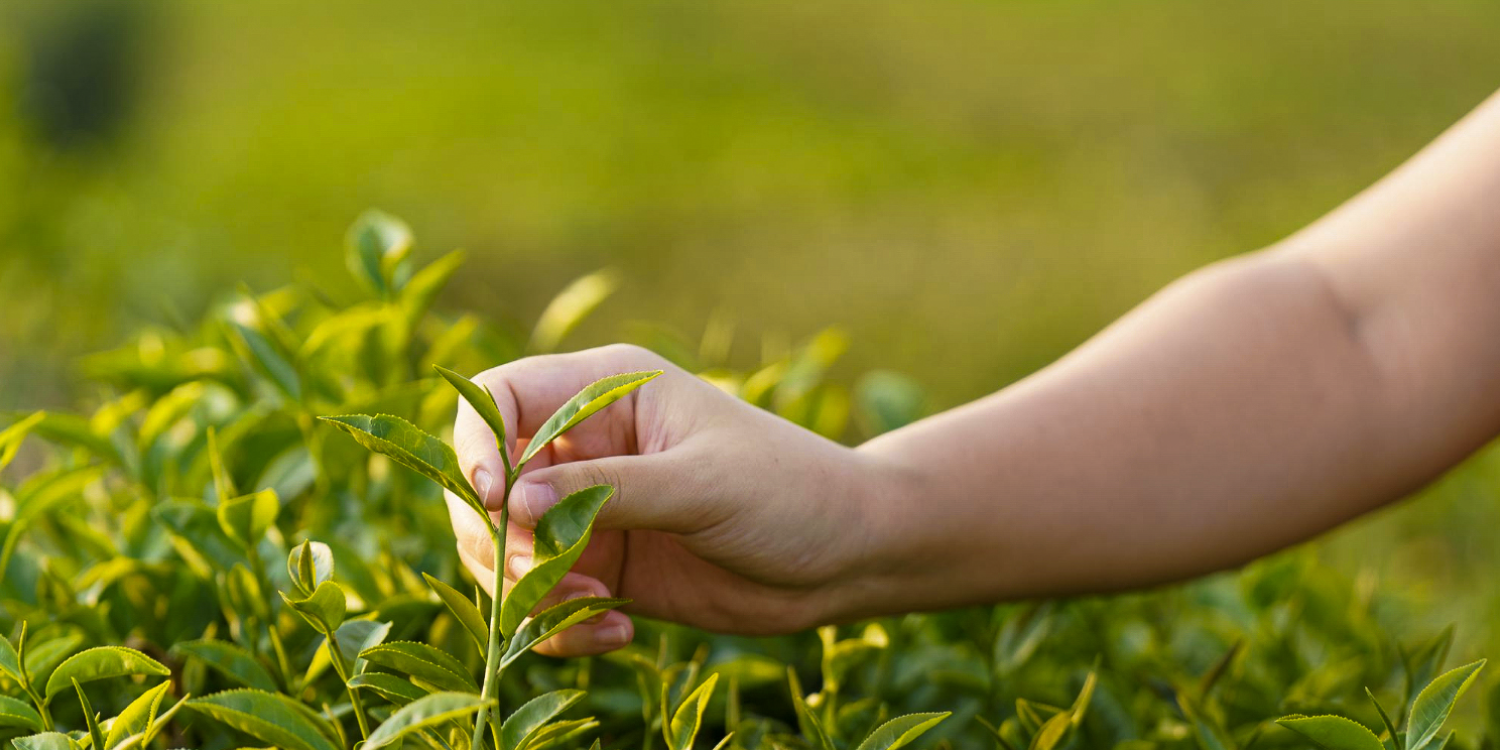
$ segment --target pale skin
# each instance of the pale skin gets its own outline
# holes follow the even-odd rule
[[[596,654],[624,646],[634,634],[630,614],[670,620],[721,632],[769,635],[870,616],[1065,594],[1113,591],[1175,581],[1235,566],[1300,541],[1414,492],[1500,433],[1500,100],[1498,93],[1395,172],[1319,221],[1277,245],[1210,266],[1177,281],[1058,362],[997,393],[854,447],[844,447],[739,401],[643,349],[620,346],[516,361],[482,373],[513,433],[528,437],[563,400],[597,377],[660,368],[666,374],[577,428],[529,465],[511,499],[507,578],[524,569],[534,520],[557,497],[597,483],[617,486],[587,553],[552,596],[611,595],[632,598],[633,605],[562,633],[542,649],[553,655]],[[462,406],[454,430],[460,461],[493,510],[499,509],[501,464],[492,435],[472,409]],[[450,498],[461,556],[480,582],[490,581],[492,550],[479,517]]]

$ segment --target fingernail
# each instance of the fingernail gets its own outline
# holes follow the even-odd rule
[[[489,491],[493,485],[493,476],[487,469],[481,468],[477,468],[473,474],[474,487],[483,503],[488,507],[489,503]]]
[[[533,561],[532,557],[528,555],[516,555],[510,558],[508,565],[508,569],[512,576],[518,580],[523,576],[530,571]]]
[[[619,647],[630,643],[630,634],[628,625],[618,623],[599,628],[594,631],[594,639],[598,644],[608,647]]]
[[[522,483],[518,488],[521,502],[533,524],[539,521],[543,514],[557,503],[558,499],[557,492],[551,485],[536,483]]]

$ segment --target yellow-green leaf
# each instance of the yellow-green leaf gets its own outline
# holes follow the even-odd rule
[[[466,693],[452,692],[438,692],[418,699],[398,710],[372,733],[362,747],[366,750],[373,750],[396,742],[406,735],[443,724],[449,721],[475,713],[494,705],[496,701],[482,699],[478,696]]]
[[[568,495],[542,515],[533,534],[532,568],[517,581],[502,603],[500,630],[502,635],[509,636],[514,633],[521,622],[558,583],[586,549],[594,520],[603,505],[613,494],[614,488],[599,484]]]
[[[46,697],[50,698],[70,686],[75,679],[81,683],[130,675],[143,675],[170,676],[170,669],[139,651],[124,647],[106,646],[85,650],[66,659],[52,672],[47,682]]]
[[[617,401],[664,372],[657,370],[620,374],[604,378],[587,386],[563,405],[537,430],[517,464],[518,468],[526,463],[548,444],[577,425],[585,419]]]

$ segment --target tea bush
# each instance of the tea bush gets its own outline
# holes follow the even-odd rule
[[[594,487],[561,500],[538,525],[536,565],[504,601],[490,601],[458,563],[440,488],[483,510],[442,436],[461,397],[471,403],[504,444],[505,426],[487,391],[460,375],[555,346],[614,289],[610,274],[586,276],[561,293],[527,336],[472,315],[435,313],[433,302],[463,260],[456,252],[418,266],[406,225],[372,211],[355,222],[346,239],[348,266],[367,292],[351,303],[307,284],[230,295],[198,325],[141,331],[129,345],[80,363],[98,389],[86,411],[17,414],[0,435],[0,539],[0,735],[19,748],[277,747],[310,750],[401,746],[525,750],[584,747],[887,750],[908,745],[1043,750],[1081,748],[1238,750],[1314,746],[1336,750],[1431,750],[1494,746],[1500,732],[1457,738],[1443,726],[1484,662],[1445,671],[1453,631],[1399,643],[1377,594],[1295,552],[1192,584],[1151,593],[889,618],[800,636],[752,640],[646,623],[631,647],[603,657],[557,662],[528,652],[547,636],[626,602],[579,598],[530,615],[587,544],[592,521],[614,488]],[[714,319],[700,341],[650,329],[653,347],[720,387],[833,438],[883,432],[922,415],[922,389],[894,373],[868,373],[851,388],[828,375],[847,343],[832,329],[791,350],[767,345],[759,367],[744,372],[730,367],[731,326]],[[536,449],[655,376],[624,372],[588,387],[556,414],[507,470],[506,488]]]

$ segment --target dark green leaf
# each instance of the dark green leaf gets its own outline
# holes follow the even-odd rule
[[[484,700],[475,695],[456,692],[439,692],[420,698],[398,710],[375,730],[362,747],[368,750],[383,747],[399,740],[408,734],[441,725],[449,721],[475,713],[495,704],[495,700]]]
[[[52,672],[48,680],[45,695],[48,699],[72,685],[73,679],[81,683],[130,675],[143,675],[170,676],[170,669],[139,651],[124,647],[106,646],[88,649],[66,659]]]
[[[463,474],[453,450],[442,441],[400,418],[387,415],[346,415],[320,418],[347,432],[368,449],[387,456],[399,463],[425,476],[464,499],[471,506],[483,514],[483,504]]]
[[[532,568],[517,581],[503,602],[500,620],[501,634],[508,637],[565,575],[587,547],[595,517],[614,492],[614,488],[599,484],[570,494],[544,513],[533,533]]]
[[[453,371],[439,366],[434,367],[445,380],[449,382],[480,416],[495,436],[498,450],[509,467],[506,425],[491,392],[485,387]]]
[[[563,405],[537,430],[517,463],[517,467],[525,464],[548,444],[586,419],[663,373],[659,370],[620,374],[601,379],[587,386]]]
[[[421,679],[444,690],[479,693],[479,688],[466,668],[454,657],[427,644],[405,641],[397,641],[370,648],[361,653],[360,657],[372,663],[400,673]]]
[[[352,688],[374,691],[389,701],[399,706],[409,703],[429,694],[428,692],[418,687],[407,680],[387,673],[375,672],[367,672],[351,677],[348,685]]]
[[[232,728],[282,748],[290,750],[340,750],[319,727],[307,709],[286,696],[247,688],[222,692],[186,701],[186,706],[190,709],[204,714]]]
[[[424,573],[423,577],[447,607],[454,617],[471,637],[482,653],[486,647],[488,639],[488,627],[483,616],[475,604],[465,596],[445,583]]]
[[[172,651],[178,654],[202,660],[205,664],[232,680],[244,686],[270,692],[276,692],[278,688],[272,676],[248,651],[237,645],[217,640],[205,639],[174,644]]]

